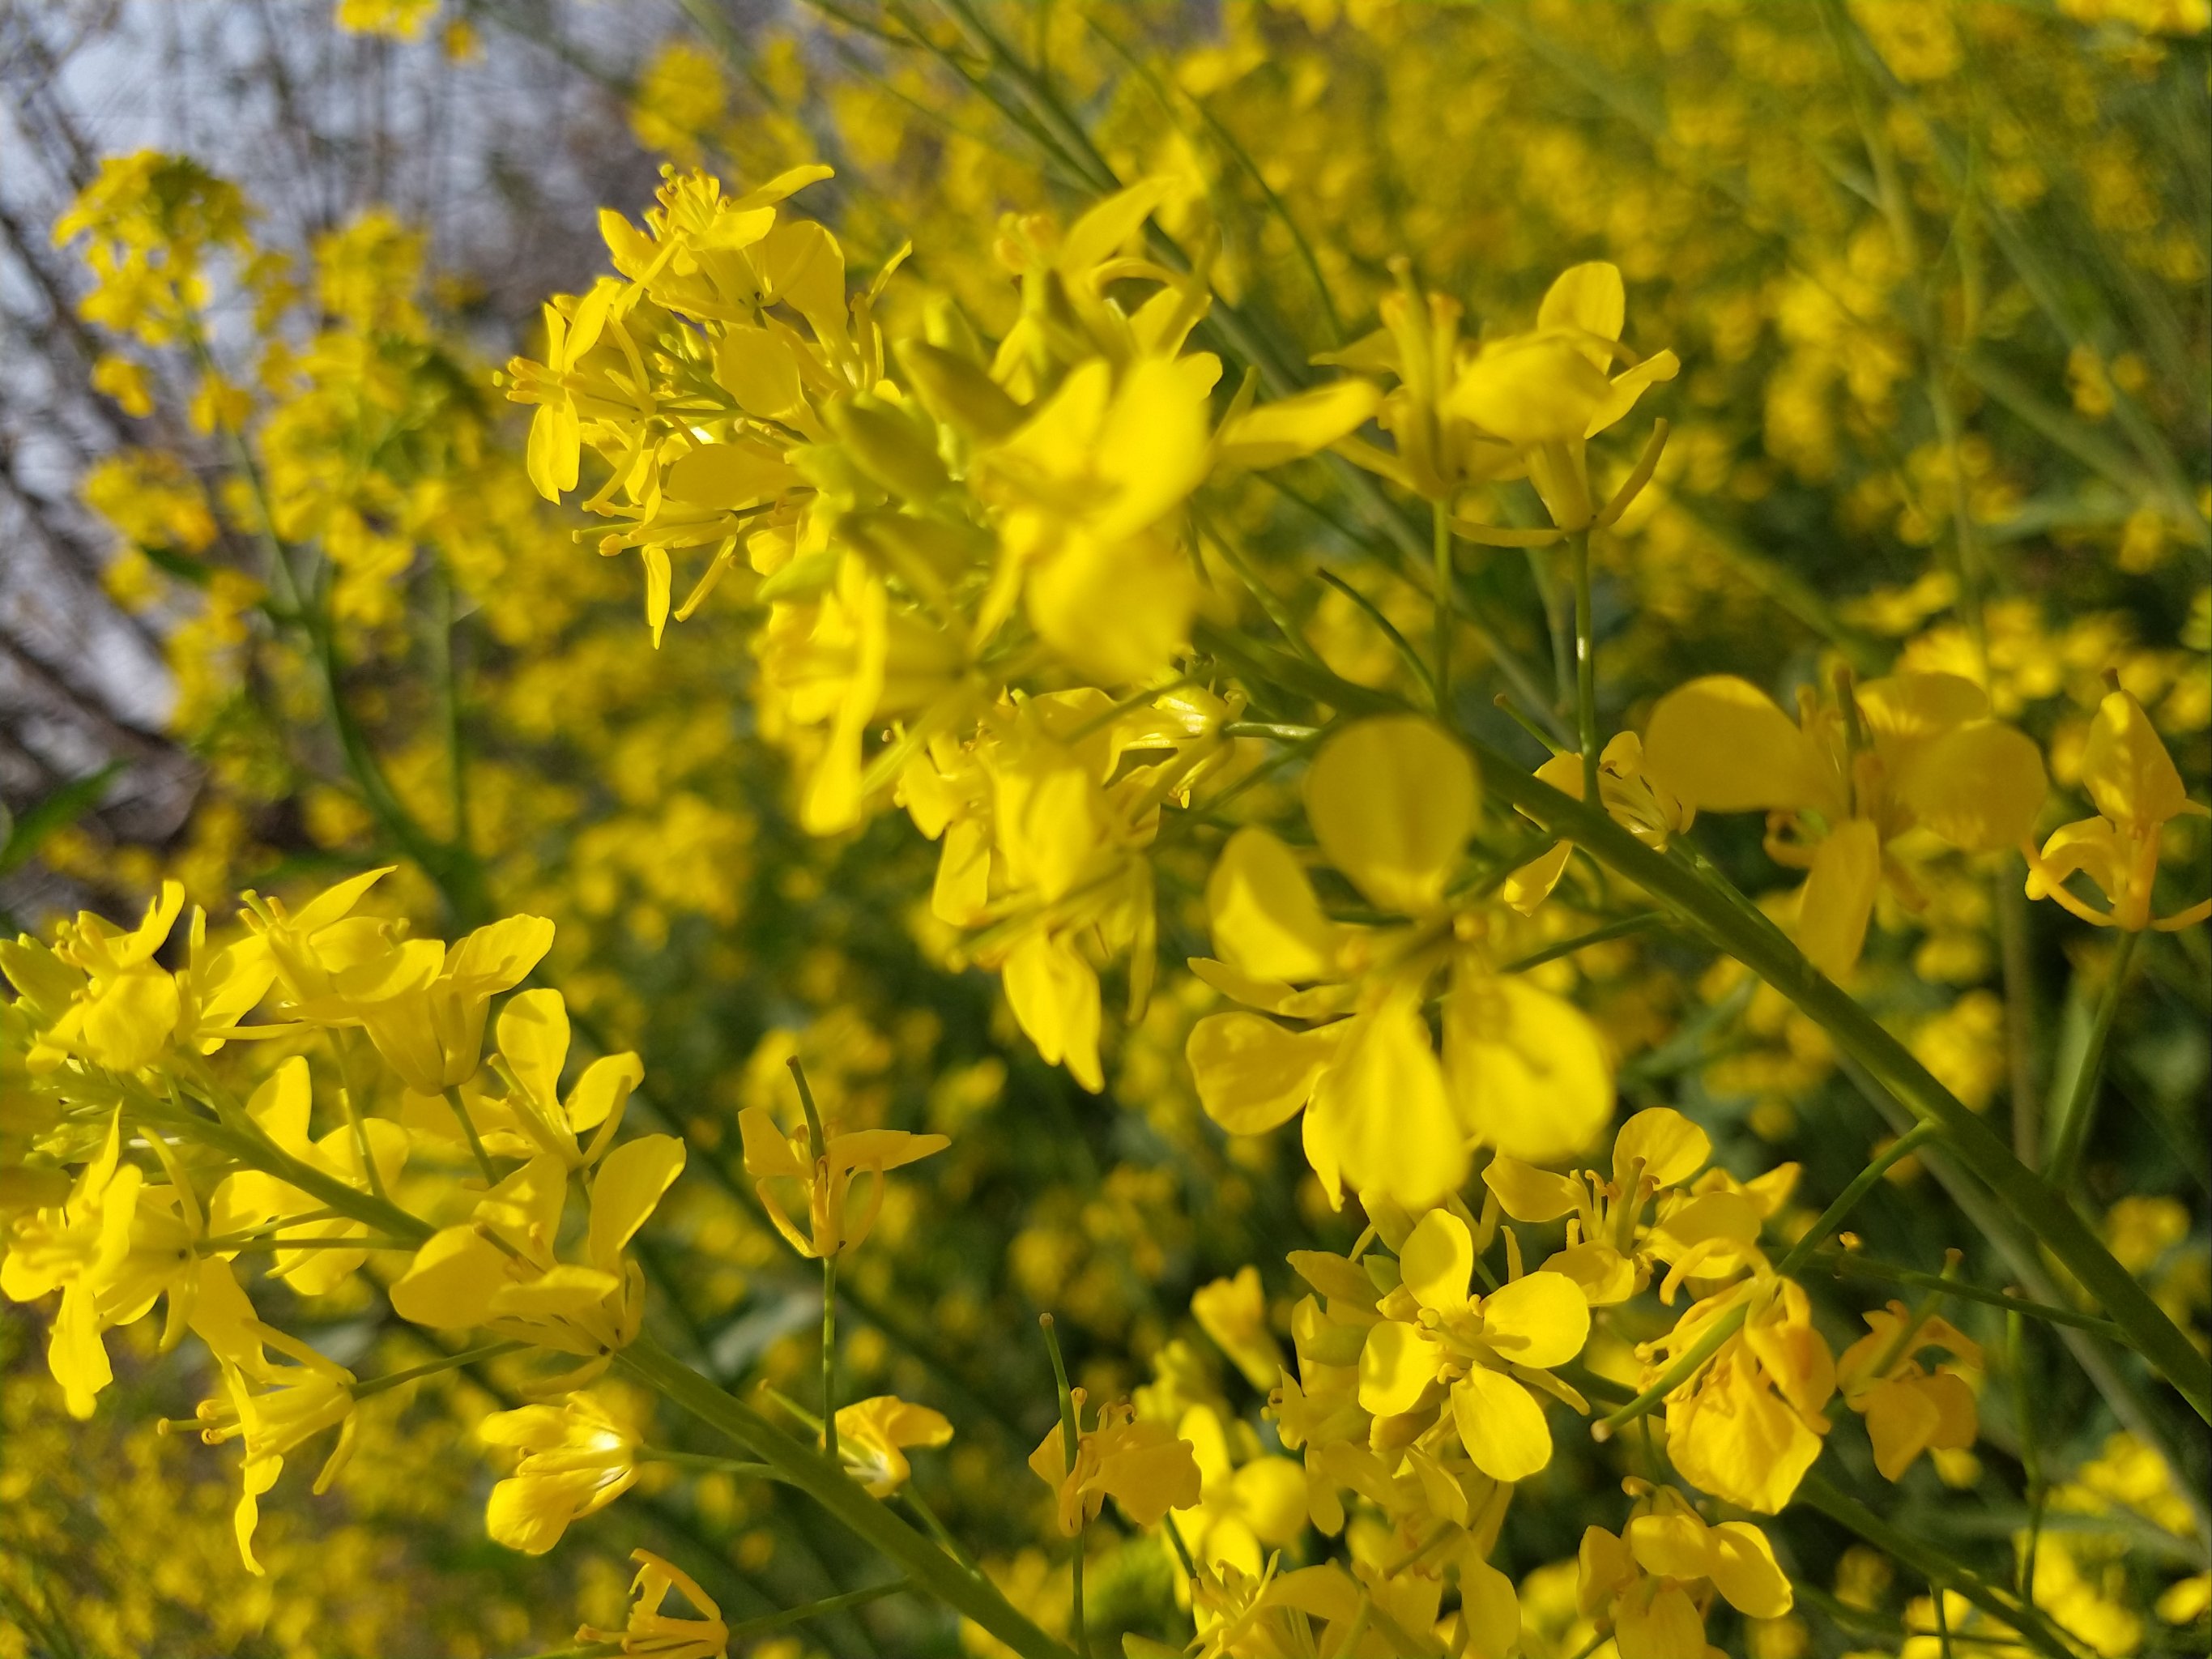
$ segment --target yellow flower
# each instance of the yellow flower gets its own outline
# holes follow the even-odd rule
[[[1376,908],[1408,917],[1407,926],[1349,927],[1328,918],[1296,854],[1267,830],[1248,826],[1230,837],[1206,888],[1218,961],[1194,961],[1199,976],[1256,1012],[1212,1014],[1194,1026],[1186,1048],[1203,1106],[1231,1133],[1264,1133],[1304,1109],[1304,1150],[1334,1201],[1346,1185],[1419,1209],[1465,1181],[1471,1145],[1489,1144],[1529,1159],[1561,1157],[1583,1148],[1612,1112],[1611,1072],[1594,1028],[1570,1003],[1522,980],[1493,974],[1479,945],[1480,911],[1454,900],[1449,887],[1480,807],[1479,781],[1467,752],[1432,722],[1411,715],[1354,722],[1323,744],[1305,781],[1307,811],[1323,853]],[[1430,981],[1448,970],[1441,1061],[1422,1011]],[[1306,1030],[1283,1025],[1269,1015],[1317,1024]]]
[[[1694,1346],[1716,1320],[1741,1303],[1749,1306],[1744,1326],[1724,1342],[1710,1364],[1669,1395],[1665,1407],[1668,1456],[1684,1478],[1718,1498],[1763,1514],[1779,1513],[1820,1452],[1820,1438],[1831,1425],[1820,1410],[1835,1389],[1835,1364],[1827,1346],[1812,1323],[1809,1299],[1796,1282],[1767,1277],[1707,1299],[1688,1309],[1670,1335],[1638,1351],[1647,1357],[1648,1381],[1656,1381],[1669,1357]]]
[[[1063,1535],[1073,1536],[1099,1513],[1109,1495],[1134,1526],[1150,1527],[1172,1509],[1188,1509],[1196,1504],[1201,1496],[1201,1477],[1191,1445],[1162,1424],[1137,1421],[1133,1407],[1124,1403],[1102,1407],[1091,1430],[1079,1431],[1074,1466],[1068,1467],[1061,1429],[1054,1427],[1028,1459],[1030,1468],[1054,1492],[1056,1524]],[[1077,1389],[1074,1407],[1079,1425],[1085,1396]]]
[[[1683,1278],[1725,1278],[1745,1267],[1765,1265],[1756,1243],[1764,1221],[1796,1173],[1794,1164],[1763,1176],[1743,1193],[1692,1182],[1710,1156],[1710,1139],[1700,1127],[1670,1108],[1653,1107],[1632,1115],[1616,1136],[1610,1181],[1590,1170],[1576,1176],[1553,1174],[1502,1154],[1484,1170],[1483,1181],[1507,1215],[1518,1221],[1541,1224],[1569,1217],[1566,1244],[1544,1265],[1576,1280],[1594,1306],[1615,1305],[1646,1288],[1656,1262],[1674,1262],[1662,1291],[1668,1303]]]
[[[101,1287],[120,1267],[130,1249],[131,1227],[144,1175],[136,1164],[120,1162],[121,1115],[113,1117],[100,1151],[81,1172],[64,1204],[18,1218],[10,1230],[8,1254],[0,1263],[0,1291],[15,1302],[29,1302],[59,1288],[63,1298],[50,1333],[47,1363],[73,1417],[91,1417],[96,1395],[113,1376],[102,1340],[99,1302]]]
[[[1686,831],[1695,819],[1695,809],[1650,768],[1638,735],[1626,732],[1616,734],[1601,750],[1598,772],[1600,800],[1609,817],[1648,846],[1662,852],[1672,837]],[[1564,841],[1510,875],[1500,890],[1502,898],[1523,915],[1533,915],[1556,885],[1564,872],[1574,843]],[[1579,800],[1583,798],[1583,782],[1580,755],[1571,753],[1554,756],[1537,768],[1538,779]]]
[[[1208,1568],[1226,1563],[1250,1577],[1261,1575],[1266,1551],[1291,1542],[1304,1528],[1306,1520],[1306,1480],[1298,1465],[1290,1460],[1260,1453],[1250,1432],[1241,1422],[1224,1425],[1221,1413],[1209,1405],[1190,1407],[1176,1425],[1176,1437],[1189,1446],[1200,1475],[1199,1502],[1173,1510],[1173,1524],[1195,1563]],[[1249,1446],[1241,1464],[1231,1455],[1231,1431],[1237,1430]]]
[[[308,1062],[302,1055],[289,1058],[256,1089],[247,1103],[247,1115],[283,1153],[361,1190],[373,1190],[362,1166],[361,1148],[365,1139],[376,1172],[375,1188],[386,1188],[396,1182],[407,1157],[407,1133],[400,1125],[376,1117],[332,1129],[317,1141],[308,1138],[312,1099]],[[224,1178],[210,1198],[210,1228],[217,1237],[254,1231],[283,1216],[308,1213],[325,1206],[303,1191],[259,1170],[240,1169]],[[325,1247],[319,1243],[275,1251],[268,1277],[284,1279],[300,1295],[318,1296],[331,1291],[362,1264],[367,1251]],[[286,1239],[331,1242],[367,1236],[371,1230],[362,1222],[339,1217],[284,1226]]]
[[[256,1322],[254,1336],[297,1362],[289,1366],[274,1364],[258,1352],[242,1363],[223,1363],[227,1400],[202,1401],[197,1414],[203,1442],[212,1446],[241,1436],[244,1442],[243,1491],[233,1520],[243,1564],[257,1576],[264,1571],[252,1551],[252,1538],[258,1524],[258,1498],[276,1484],[284,1457],[312,1437],[336,1425],[339,1435],[312,1489],[319,1495],[327,1491],[352,1455],[356,1429],[354,1375],[303,1344]]]
[[[1978,1346],[1938,1316],[1916,1320],[1901,1302],[1892,1301],[1886,1310],[1864,1314],[1869,1331],[1837,1360],[1836,1376],[1847,1404],[1865,1419],[1878,1470],[1887,1480],[1897,1481],[1924,1450],[1963,1450],[1972,1445],[1979,1430],[1975,1394],[1960,1367],[1979,1372],[1982,1355]],[[1928,1371],[1914,1358],[1927,1346],[1944,1349],[1956,1363]]]
[[[523,1454],[513,1474],[495,1484],[486,1510],[486,1530],[496,1542],[528,1554],[542,1554],[550,1550],[570,1524],[610,1504],[637,1480],[639,1438],[587,1393],[571,1393],[559,1405],[538,1404],[489,1414],[478,1425],[478,1437],[488,1444],[520,1449]]]
[[[94,389],[112,398],[125,414],[140,419],[151,415],[153,409],[152,389],[144,367],[131,359],[112,353],[102,355],[94,364],[89,381]]]
[[[149,904],[137,928],[124,933],[88,911],[58,932],[53,954],[86,975],[86,983],[73,1004],[46,1035],[48,1043],[76,1052],[111,1070],[128,1072],[149,1064],[168,1042],[181,1006],[175,978],[152,959],[167,939],[183,904],[182,885],[168,880]]]
[[[1778,862],[1808,871],[1797,909],[1797,941],[1808,957],[1831,978],[1845,975],[1858,959],[1878,890],[1885,881],[1910,908],[1920,908],[1920,894],[1889,848],[1897,839],[1917,827],[1969,854],[2015,847],[2032,826],[2047,787],[2041,756],[2027,736],[1990,717],[1987,696],[1971,682],[1948,674],[1906,674],[1844,689],[1840,704],[1824,706],[1803,691],[1796,725],[1758,688],[1735,676],[1707,676],[1671,691],[1655,708],[1644,744],[1647,759],[1694,809],[1723,811],[1767,811],[1766,851]]]
[[[807,1257],[834,1256],[862,1243],[872,1229],[884,1199],[885,1172],[932,1155],[950,1146],[949,1137],[883,1129],[825,1133],[821,1156],[814,1157],[805,1127],[785,1135],[766,1107],[752,1106],[739,1112],[744,1165],[774,1224],[795,1249]],[[804,1199],[809,1229],[803,1236],[792,1223],[775,1183],[796,1182]],[[863,1172],[873,1177],[862,1212],[855,1218],[849,1209],[851,1184]]]
[[[583,1626],[575,1633],[579,1644],[618,1643],[623,1655],[652,1656],[652,1659],[726,1659],[730,1633],[717,1603],[688,1575],[651,1551],[641,1548],[631,1553],[640,1567],[632,1584],[633,1604],[624,1629],[617,1631]],[[696,1618],[671,1614],[662,1611],[665,1597],[672,1588],[687,1601]]]
[[[443,1228],[423,1244],[389,1293],[394,1311],[414,1323],[446,1330],[483,1325],[499,1334],[586,1358],[564,1382],[579,1388],[605,1370],[614,1352],[635,1340],[643,1315],[643,1270],[623,1256],[624,1249],[684,1167],[684,1145],[672,1135],[650,1135],[618,1146],[601,1161],[591,1182],[585,1264],[561,1263],[554,1253],[569,1176],[562,1159],[547,1153],[532,1160],[482,1196],[471,1222]]]
[[[1273,1389],[1281,1375],[1282,1355],[1279,1346],[1268,1326],[1265,1297],[1257,1267],[1248,1264],[1233,1277],[1215,1280],[1196,1290],[1191,1299],[1192,1313],[1208,1336],[1228,1356],[1254,1388],[1263,1390]]]
[[[1705,1641],[1704,1618],[1716,1593],[1749,1619],[1778,1619],[1793,1606],[1794,1595],[1763,1532],[1750,1523],[1733,1521],[1710,1527],[1677,1492],[1632,1480],[1628,1488],[1638,1494],[1630,1521],[1620,1536],[1595,1525],[1585,1530],[1578,1555],[1577,1604],[1583,1613],[1610,1627],[1620,1659],[1690,1659],[1719,1653]]]
[[[572,1035],[564,998],[556,989],[534,989],[516,994],[502,1008],[496,1027],[499,1050],[493,1065],[513,1085],[501,1097],[464,1086],[462,1092],[471,1121],[488,1152],[495,1157],[531,1157],[544,1152],[558,1157],[571,1169],[589,1169],[605,1154],[624,1115],[629,1097],[643,1078],[642,1064],[634,1051],[601,1056],[586,1066],[564,1099],[558,1087]],[[450,1145],[465,1142],[466,1134],[445,1099],[410,1091],[403,1099],[403,1121],[409,1127],[434,1133]],[[589,1144],[580,1147],[579,1135],[592,1133]]]
[[[939,1412],[889,1395],[868,1398],[839,1408],[836,1415],[840,1459],[855,1473],[866,1490],[880,1498],[892,1496],[908,1479],[912,1471],[905,1453],[911,1447],[941,1447],[952,1438],[952,1425]]]
[[[2212,899],[2154,920],[2150,907],[2166,825],[2180,816],[2212,816],[2212,811],[2189,799],[2167,750],[2137,701],[2117,688],[2102,699],[2082,756],[2081,777],[2100,816],[2065,824],[2051,834],[2039,853],[2031,843],[2023,846],[2030,864],[2026,891],[2033,898],[2051,897],[2072,914],[2096,926],[2176,932],[2212,916]],[[2085,875],[2106,902],[2107,909],[2100,912],[2070,891],[2064,884],[2076,872]]]
[[[1382,1303],[1382,1320],[1368,1331],[1358,1360],[1359,1405],[1378,1418],[1397,1416],[1434,1403],[1436,1384],[1448,1389],[1451,1416],[1462,1446],[1477,1469],[1500,1483],[1527,1479],[1550,1462],[1552,1441],[1540,1402],[1530,1390],[1572,1395],[1544,1373],[1580,1353],[1589,1329],[1589,1304],[1577,1285],[1562,1274],[1540,1270],[1512,1280],[1485,1297],[1470,1295],[1477,1252],[1468,1224],[1449,1209],[1431,1210],[1404,1240],[1399,1260],[1401,1286]]]
[[[513,988],[535,967],[551,944],[555,925],[546,918],[518,915],[477,929],[450,949],[437,939],[409,939],[334,974],[327,996],[300,1001],[291,1011],[296,1018],[324,1024],[362,1025],[381,1055],[409,1088],[434,1095],[469,1081],[480,1065],[483,1036],[491,997]]]
[[[1513,447],[1559,529],[1574,532],[1617,519],[1632,489],[1601,509],[1591,500],[1584,442],[1626,417],[1649,386],[1674,378],[1680,365],[1671,349],[1640,360],[1620,341],[1626,310],[1625,287],[1619,268],[1604,261],[1572,266],[1554,281],[1541,303],[1534,331],[1488,342],[1460,372],[1444,405],[1489,437]],[[1629,365],[1616,375],[1607,373],[1616,358]]]

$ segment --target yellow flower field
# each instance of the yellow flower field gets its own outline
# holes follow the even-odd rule
[[[0,745],[0,1656],[1024,1655],[1024,1659],[1934,1659],[2204,1653],[2212,1640],[2212,15],[2203,0],[814,0],[786,5],[317,0],[279,21],[210,5],[197,52],[270,43],[184,143],[115,145],[26,94],[61,194],[0,270],[46,316],[0,385],[8,444],[76,443],[64,496],[9,479],[24,535],[91,537],[94,576],[19,575],[0,597],[145,653],[158,718],[88,709],[115,652],[65,661],[0,627],[1,664],[55,708]],[[63,7],[2,37],[24,64],[130,36],[130,8],[64,39]]]

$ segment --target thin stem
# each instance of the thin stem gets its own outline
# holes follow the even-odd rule
[[[349,1086],[340,1091],[342,1106],[347,1118],[360,1162],[370,1191],[380,1198],[387,1196],[381,1174],[374,1158],[367,1130],[365,1115],[360,1109]]]
[[[1744,1323],[1749,1309],[1747,1302],[1718,1317],[1705,1336],[1673,1364],[1662,1376],[1620,1407],[1591,1425],[1592,1438],[1601,1443],[1609,1439],[1622,1428],[1649,1413],[1669,1395],[1698,1371]]]
[[[815,1099],[800,1060],[795,1054],[787,1059],[787,1065],[793,1077],[808,1129],[811,1156],[817,1161],[825,1156],[825,1135]]]
[[[915,1587],[903,1578],[827,1598],[730,1626],[727,1633],[732,1639],[762,1634],[787,1626],[857,1607]]]
[[[1040,1318],[1054,1375],[1060,1409],[1065,1471],[1072,1478],[1079,1465],[1079,1429],[1074,1401],[1052,1315],[1045,1312]],[[1085,1517],[1080,1508],[1071,1570],[1071,1629],[1081,1659],[1091,1659],[1084,1605]]]
[[[1663,925],[1667,919],[1662,911],[1646,911],[1624,918],[1583,933],[1566,939],[1501,966],[1497,971],[1501,974],[1518,974],[1577,952],[1585,948],[1620,938],[1630,936]]]
[[[771,1480],[782,1480],[781,1473],[773,1465],[763,1462],[725,1458],[708,1455],[641,1447],[633,1455],[637,1462],[665,1463],[675,1467]]]
[[[1595,805],[1599,801],[1597,729],[1589,551],[1590,531],[1585,529],[1574,534],[1571,541],[1573,578],[1577,731],[1581,753],[1584,801]]]
[[[951,1534],[910,1480],[899,1494],[908,1506],[923,1522],[926,1528],[940,1547],[972,1573],[979,1571],[968,1553]]]
[[[2071,1659],[2071,1650],[2057,1634],[2042,1612],[2027,1601],[1992,1589],[1975,1574],[1911,1534],[1888,1523],[1869,1507],[1838,1489],[1816,1472],[1808,1472],[1798,1487],[1798,1499],[1911,1568],[1935,1586],[1954,1590],[1988,1614],[2016,1630],[2029,1646],[2051,1659]]]
[[[2041,1133],[2034,1075],[2035,990],[2030,945],[2028,902],[2014,866],[2008,862],[1994,878],[2004,1007],[2004,1029],[2014,1157],[2031,1166],[2039,1159]]]
[[[468,1144],[487,1185],[497,1185],[498,1176],[458,1087],[450,1086],[444,1091],[445,1097],[459,1120]]]
[[[352,1386],[351,1392],[356,1400],[368,1398],[409,1382],[495,1358],[531,1346],[528,1343],[517,1340],[502,1340],[454,1352],[410,1368],[374,1377]]]
[[[1823,1214],[1802,1235],[1776,1268],[1777,1274],[1786,1277],[1795,1272],[1841,1224],[1881,1177],[1899,1161],[1933,1138],[1937,1132],[1935,1124],[1924,1121],[1896,1139],[1852,1180]]]
[[[2028,1516],[2025,1543],[2020,1555],[2016,1589],[2023,1596],[2031,1593],[2042,1525],[2045,1493],[2036,1426],[2037,1413],[2030,1400],[2027,1364],[2029,1355],[2026,1326],[2018,1310],[2007,1316],[2007,1350]]]
[[[1447,504],[1440,499],[1432,504],[1432,551],[1436,593],[1433,691],[1440,717],[1449,719],[1450,674],[1450,632],[1455,607],[1450,522]]]
[[[838,1257],[834,1253],[823,1256],[823,1302],[821,1376],[823,1434],[825,1455],[834,1462],[839,1458],[836,1376],[836,1304]]]
[[[843,1526],[902,1567],[913,1583],[1004,1642],[1025,1659],[1070,1659],[1070,1652],[1009,1603],[992,1583],[964,1570],[939,1547],[851,1480],[845,1471],[768,1420],[762,1413],[678,1361],[648,1336],[641,1335],[616,1356],[621,1369],[776,1468],[789,1483],[806,1492]]]
[[[2043,1173],[2062,1188],[2070,1181],[2090,1132],[2106,1046],[2116,1016],[2140,936],[2137,931],[2124,931],[2097,1007],[2092,1029],[2064,1102],[2057,1115],[2051,1147]]]
[[[2007,1291],[1996,1291],[1869,1258],[1852,1251],[1817,1250],[1808,1255],[1804,1265],[1843,1277],[1857,1278],[1913,1288],[1938,1289],[1960,1299],[1996,1307],[2051,1323],[2091,1332],[2125,1346],[2127,1337],[2107,1318],[2026,1298]]]

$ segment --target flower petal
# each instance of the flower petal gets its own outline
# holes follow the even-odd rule
[[[1542,1407],[1528,1390],[1512,1379],[1479,1365],[1452,1387],[1451,1396],[1454,1420],[1464,1448],[1477,1468],[1496,1481],[1517,1481],[1538,1473],[1548,1464],[1553,1446]]]
[[[1663,696],[1653,714],[1643,743],[1648,764],[1696,809],[1723,811],[1833,806],[1840,803],[1840,781],[1811,740],[1764,692],[1739,677],[1717,674],[1693,680]]]
[[[1323,745],[1307,775],[1304,791],[1309,818],[1326,854],[1375,904],[1403,913],[1419,914],[1435,908],[1477,818],[1480,794],[1475,766],[1465,750],[1432,721],[1418,716],[1401,715],[1358,721]]]

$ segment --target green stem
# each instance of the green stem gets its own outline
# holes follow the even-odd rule
[[[1074,1401],[1052,1315],[1046,1312],[1040,1318],[1055,1378],[1059,1401],[1065,1470],[1071,1478],[1079,1466],[1079,1428]],[[1071,1571],[1071,1629],[1081,1659],[1090,1659],[1090,1648],[1084,1606],[1085,1519],[1080,1510]]]
[[[823,1304],[821,1372],[823,1434],[825,1455],[835,1463],[840,1458],[836,1416],[836,1314],[837,1256],[832,1253],[823,1257]]]
[[[351,1391],[356,1400],[368,1398],[409,1382],[495,1358],[527,1347],[531,1345],[519,1340],[502,1340],[454,1352],[410,1368],[374,1377],[354,1385]]]
[[[444,1092],[446,1100],[458,1118],[474,1158],[488,1185],[497,1185],[498,1176],[458,1087],[447,1087]]]
[[[1667,918],[1659,911],[1647,911],[1626,917],[1579,935],[1573,936],[1503,965],[1497,971],[1501,974],[1518,974],[1577,952],[1585,948],[1620,938],[1630,936],[1663,925]]]
[[[2100,998],[2091,1031],[2063,1102],[2055,1120],[2052,1144],[2044,1168],[2045,1176],[2061,1189],[2069,1182],[2087,1141],[2094,1115],[2095,1100],[2106,1044],[2114,1022],[2141,933],[2128,930],[2123,933]]]
[[[641,1336],[616,1356],[620,1368],[775,1468],[786,1481],[805,1491],[849,1530],[896,1563],[915,1584],[978,1625],[1027,1659],[1070,1659],[1070,1652],[1011,1605],[990,1583],[969,1573],[818,1452],[787,1435],[758,1412],[677,1361],[648,1336]]]
[[[727,1633],[732,1640],[762,1634],[793,1624],[856,1607],[915,1588],[902,1578],[815,1601],[730,1626]]]
[[[735,1459],[659,1449],[640,1448],[634,1455],[636,1462],[662,1463],[674,1467],[776,1480],[781,1477],[775,1466],[763,1462]]]
[[[1594,635],[1589,565],[1590,532],[1586,528],[1571,538],[1574,604],[1577,732],[1581,752],[1584,800],[1595,806],[1599,801],[1598,769],[1599,756],[1595,701]]]
[[[1909,1567],[1938,1589],[1954,1589],[1985,1613],[2018,1632],[2027,1645],[2051,1659],[2073,1659],[2073,1652],[2038,1607],[2008,1593],[1998,1592],[1952,1559],[1889,1523],[1868,1507],[1835,1486],[1817,1473],[1808,1473],[1798,1487],[1798,1499]]]
[[[1744,1325],[1749,1308],[1747,1302],[1718,1317],[1705,1336],[1664,1371],[1661,1377],[1618,1409],[1592,1425],[1592,1437],[1601,1443],[1611,1438],[1618,1431],[1654,1410],[1669,1394],[1696,1373]]]
[[[1455,605],[1449,511],[1441,499],[1432,504],[1432,550],[1436,597],[1433,690],[1439,718],[1450,720],[1450,633]]]
[[[1843,1277],[1857,1278],[1919,1289],[1939,1290],[1960,1299],[2004,1309],[2008,1312],[2094,1333],[2110,1340],[2124,1343],[2123,1334],[2107,1319],[2055,1305],[2033,1301],[2004,1291],[1996,1291],[1917,1270],[1900,1267],[1850,1251],[1820,1251],[1810,1253],[1805,1265]]]
[[[1794,1273],[1841,1224],[1893,1166],[1934,1137],[1937,1130],[1932,1123],[1923,1122],[1898,1137],[1852,1180],[1823,1214],[1802,1235],[1776,1268],[1777,1274],[1786,1277]]]
[[[2007,1352],[2028,1515],[2026,1539],[2020,1558],[2016,1589],[2023,1596],[2031,1594],[2042,1525],[2045,1495],[2036,1428],[2036,1412],[2030,1400],[2027,1366],[2028,1353],[2026,1327],[2017,1310],[2007,1316]]]

